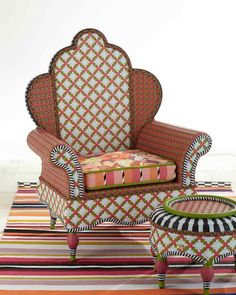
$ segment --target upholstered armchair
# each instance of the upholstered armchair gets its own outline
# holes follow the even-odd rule
[[[160,106],[162,98],[162,92],[160,84],[156,77],[145,70],[133,69],[128,56],[120,47],[108,43],[104,35],[99,31],[87,28],[76,35],[71,45],[59,51],[51,61],[49,72],[38,76],[30,82],[26,92],[26,102],[29,112],[37,127],[29,135],[27,140],[30,148],[42,158],[42,169],[38,189],[39,199],[47,204],[51,217],[51,229],[55,226],[58,217],[68,232],[68,242],[71,260],[76,259],[76,249],[79,242],[78,235],[80,231],[87,230],[105,221],[111,221],[126,225],[132,225],[145,222],[156,207],[167,198],[195,193],[195,171],[198,159],[211,148],[211,139],[207,134],[154,121],[154,117]]]

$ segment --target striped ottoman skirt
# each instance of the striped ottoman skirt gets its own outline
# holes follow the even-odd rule
[[[236,261],[236,202],[230,199],[217,196],[207,196],[200,195],[196,196],[191,196],[174,198],[167,201],[153,212],[150,217],[150,237],[151,249],[154,259],[155,266],[154,268],[158,275],[159,282],[158,283],[160,288],[165,288],[165,277],[168,266],[167,257],[173,255],[181,255],[189,257],[203,264],[201,271],[201,275],[203,280],[203,295],[209,294],[210,284],[214,275],[214,263],[230,255],[234,255]]]

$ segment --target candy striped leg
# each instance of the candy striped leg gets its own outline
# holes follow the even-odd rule
[[[77,234],[75,233],[68,233],[67,238],[68,245],[69,247],[70,255],[70,259],[71,261],[75,261],[76,259],[76,253],[77,247],[79,243],[79,239]]]
[[[155,273],[156,271],[156,259],[157,261],[156,256],[157,256],[154,251],[152,247],[151,248],[151,253],[153,257],[154,271]]]
[[[201,274],[203,281],[203,295],[210,295],[210,286],[212,279],[214,275],[214,271],[213,264],[212,262],[208,262],[204,264],[201,270]]]
[[[163,256],[160,254],[158,254],[157,257],[156,266],[155,266],[156,268],[158,280],[158,284],[160,289],[166,288],[165,287],[165,278],[168,267],[167,258]]]
[[[51,216],[50,223],[50,229],[53,229],[51,230],[55,229],[55,227],[57,219],[56,217]]]

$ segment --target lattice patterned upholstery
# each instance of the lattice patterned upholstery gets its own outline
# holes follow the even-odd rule
[[[102,35],[93,31],[89,31],[78,35],[74,41],[74,47],[62,51],[58,53],[52,64],[52,72],[55,79],[56,97],[58,107],[59,119],[59,127],[61,138],[81,154],[86,154],[119,150],[123,150],[129,148],[131,144],[131,110],[130,112],[131,101],[129,85],[130,81],[129,71],[130,67],[128,58],[121,50],[113,46],[106,47],[106,41]]]
[[[51,133],[55,135],[57,134],[56,118],[55,109],[56,105],[53,99],[53,89],[54,87],[51,75],[49,74],[44,74],[37,77],[31,81],[27,89],[27,100],[26,98],[27,107],[35,123],[39,126],[43,127]]]
[[[198,159],[211,148],[211,139],[206,133],[181,128],[153,121],[154,117],[160,106],[162,98],[161,85],[155,76],[146,71],[132,68],[129,58],[125,52],[117,46],[109,44],[102,33],[94,29],[86,29],[76,35],[71,45],[59,51],[54,57],[50,66],[49,73],[38,76],[29,84],[26,94],[26,100],[29,111],[38,128],[30,133],[27,140],[31,149],[42,158],[42,172],[40,178],[39,195],[41,200],[47,203],[52,219],[51,224],[54,228],[56,218],[60,219],[67,231],[74,233],[67,236],[72,260],[75,258],[75,252],[78,242],[75,232],[90,228],[106,220],[128,224],[145,222],[155,207],[165,199],[177,195],[194,193],[195,170]],[[173,163],[173,175],[177,174],[175,179],[171,178],[168,183],[142,184],[137,185],[111,188],[101,188],[90,191],[86,189],[86,179],[81,159],[93,157],[101,153],[124,152],[138,148],[141,152],[164,158]],[[132,176],[135,180],[138,174],[140,180],[145,179],[142,168],[139,167]],[[122,183],[125,179],[123,171],[121,175]],[[105,174],[105,183],[110,176]],[[165,174],[169,173],[166,168]],[[131,176],[127,174],[127,179]]]

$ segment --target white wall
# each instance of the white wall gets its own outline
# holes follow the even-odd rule
[[[0,125],[0,159],[11,159],[36,158],[26,145],[26,136],[35,126],[27,113],[24,101],[25,88],[30,80],[35,76],[41,73],[47,72],[50,60],[56,51],[70,44],[73,37],[78,31],[88,27],[93,27],[102,31],[106,36],[109,42],[116,44],[123,48],[130,56],[133,67],[146,69],[155,74],[162,84],[164,96],[161,109],[156,117],[159,120],[208,132],[212,136],[214,144],[211,153],[236,153],[235,118],[235,107],[236,89],[235,85],[236,59],[236,1],[220,0],[102,0],[0,0]]]

